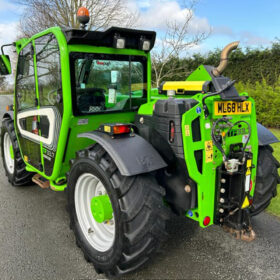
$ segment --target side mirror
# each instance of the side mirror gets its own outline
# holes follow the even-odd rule
[[[111,84],[117,84],[119,83],[121,79],[121,75],[120,71],[112,70],[111,73]]]
[[[12,73],[11,69],[11,65],[9,56],[7,55],[0,55],[0,75],[8,75]]]

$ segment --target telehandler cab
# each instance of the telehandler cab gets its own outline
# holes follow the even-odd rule
[[[272,154],[271,143],[278,142],[277,138],[257,122],[255,102],[246,92],[238,93],[230,79],[222,76],[230,52],[238,46],[237,42],[230,44],[222,51],[221,64],[217,67],[201,65],[183,82],[164,82],[159,89],[151,89],[151,61],[150,52],[155,44],[156,32],[113,27],[103,32],[86,30],[85,26],[89,18],[85,9],[79,16],[83,28],[77,30],[54,27],[28,38],[20,39],[13,44],[18,55],[15,83],[14,104],[9,107],[2,120],[1,144],[3,163],[9,182],[16,187],[30,184],[31,180],[44,188],[50,188],[55,191],[67,191],[71,227],[87,261],[92,262],[97,272],[112,276],[118,276],[136,269],[146,263],[166,237],[165,223],[171,211],[197,221],[204,228],[214,224],[222,226],[238,238],[250,241],[255,237],[250,221],[251,217],[264,210],[276,194],[276,187],[279,180],[277,171],[279,164]],[[11,73],[10,60],[1,47],[0,70],[2,76]]]

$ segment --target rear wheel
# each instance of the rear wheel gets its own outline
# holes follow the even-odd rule
[[[278,169],[280,165],[273,155],[273,148],[270,146],[262,146],[264,147],[259,147],[258,162],[256,183],[254,196],[253,200],[253,204],[251,206],[250,211],[252,216],[256,215],[260,213],[268,207],[271,201],[271,199],[277,195],[277,184],[280,183],[278,172]]]
[[[165,229],[165,222],[168,217],[169,213],[163,202],[164,191],[156,182],[153,176],[148,174],[128,177],[122,176],[114,162],[101,146],[96,144],[92,149],[77,152],[77,158],[73,161],[68,180],[68,197],[71,225],[76,237],[77,244],[82,250],[87,261],[92,262],[98,273],[104,273],[108,276],[118,276],[133,271],[146,263],[167,236]]]
[[[10,183],[15,186],[21,186],[26,185],[31,183],[33,173],[28,172],[26,171],[24,161],[22,160],[14,128],[14,124],[13,120],[9,119],[5,119],[2,123],[1,134],[1,149],[3,164],[7,176]]]

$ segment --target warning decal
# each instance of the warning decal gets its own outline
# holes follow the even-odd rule
[[[213,161],[213,142],[211,141],[205,141],[205,162],[208,163]]]
[[[242,205],[241,209],[247,208],[250,204],[249,201],[248,197],[246,196]]]
[[[185,125],[185,136],[190,136],[190,129],[189,125]]]

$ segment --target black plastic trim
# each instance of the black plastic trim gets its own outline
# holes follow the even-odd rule
[[[140,49],[141,44],[140,43],[143,38],[150,40],[151,43],[149,52],[154,47],[156,36],[156,32],[152,31],[148,31],[132,29],[122,28],[116,27],[112,27],[107,30],[103,32],[101,31],[91,31],[76,29],[65,29],[63,30],[66,40],[68,44],[82,44],[98,46],[109,47],[114,47],[114,38],[116,35],[119,37],[125,38],[125,48],[130,49]]]
[[[62,162],[64,163],[65,162],[66,154],[69,142],[69,140],[71,132],[71,128],[70,127],[68,131],[67,138],[65,148],[63,156],[63,158]]]
[[[14,112],[12,111],[8,111],[4,113],[3,118],[3,119],[10,118],[12,121],[14,118]]]

